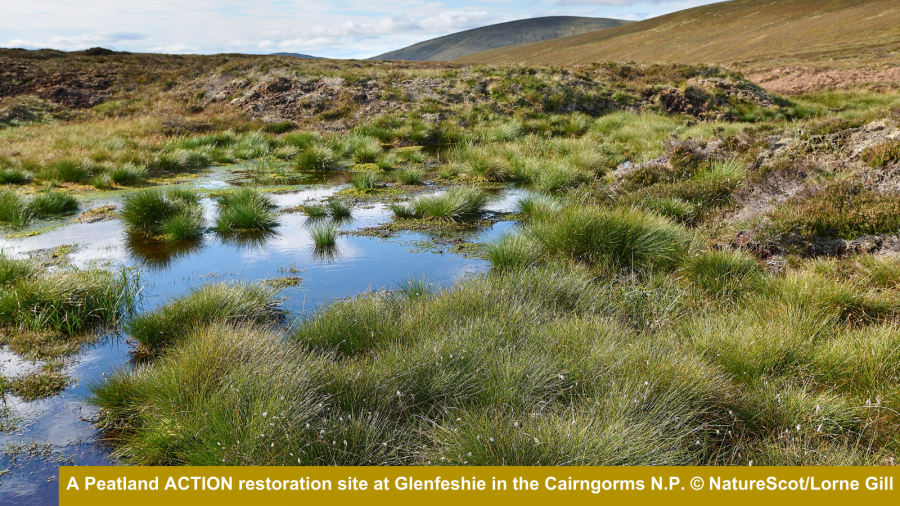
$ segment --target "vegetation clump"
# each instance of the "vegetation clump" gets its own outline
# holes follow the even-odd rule
[[[275,211],[277,207],[269,197],[252,188],[243,188],[236,191],[223,194],[217,198],[218,214],[215,221],[214,229],[221,233],[226,233],[252,231],[270,231],[277,227],[278,221]]]
[[[78,208],[78,202],[76,198],[64,193],[54,192],[49,189],[29,199],[25,199],[13,190],[9,189],[0,190],[0,222],[16,227],[26,226],[34,220],[74,213]]]
[[[202,286],[186,295],[177,298],[165,305],[153,311],[133,316],[124,323],[123,332],[132,338],[147,352],[158,353],[181,340],[194,329],[216,322],[265,324],[274,322],[281,318],[283,314],[279,306],[280,302],[277,296],[279,289],[266,284],[215,283]]]
[[[128,194],[124,199],[120,215],[130,231],[137,234],[154,237],[161,237],[171,241],[194,240],[201,236],[205,226],[198,192],[185,189],[171,189],[164,191],[153,189],[144,189]]]
[[[391,206],[395,216],[402,218],[432,218],[452,222],[477,216],[487,202],[488,198],[486,192],[474,187],[463,186],[453,188],[444,193],[438,195],[418,197],[408,205],[397,205]]]
[[[528,233],[541,244],[548,254],[570,259],[590,265],[599,264],[639,270],[646,269],[672,269],[680,263],[690,242],[690,237],[681,227],[665,218],[631,209],[602,209],[583,206],[569,206],[557,212],[545,215],[531,223]]]
[[[805,236],[826,236],[850,239],[863,235],[872,234],[893,233],[900,229],[900,199],[895,195],[880,192],[867,188],[864,184],[850,180],[837,180],[827,184],[816,194],[804,200],[797,199],[773,211],[771,217],[773,230],[785,233],[793,232]]]
[[[0,262],[5,280],[0,289],[0,326],[15,329],[37,331],[49,330],[70,335],[104,325],[116,324],[133,309],[137,294],[134,277],[126,273],[116,274],[102,270],[68,270],[37,275],[33,266],[0,256]]]

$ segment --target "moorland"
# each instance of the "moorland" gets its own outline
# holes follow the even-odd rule
[[[258,254],[274,229],[299,214],[320,259],[350,234],[386,240],[405,233],[432,234],[485,263],[486,269],[441,286],[413,271],[386,290],[362,290],[298,315],[283,304],[289,277],[237,282],[211,280],[185,287],[147,307],[140,266],[79,262],[67,249],[0,256],[0,323],[5,349],[36,367],[0,380],[4,401],[49,399],[72,386],[71,367],[99,339],[123,339],[122,361],[87,384],[90,419],[105,452],[120,463],[147,465],[658,465],[893,465],[899,451],[900,349],[900,94],[885,84],[783,96],[767,91],[728,66],[607,62],[563,66],[308,60],[279,56],[214,55],[210,56],[3,50],[0,110],[0,218],[9,248],[98,221],[118,225],[133,254],[149,243],[190,256],[194,245],[219,239]],[[324,179],[341,176],[335,192],[288,208],[277,200],[309,186],[302,177]],[[209,173],[241,171],[243,183],[222,188],[191,184]],[[377,222],[349,230],[342,221],[373,208],[385,210]],[[505,232],[487,242],[456,238],[503,224]],[[514,190],[509,208],[491,208],[493,197]],[[15,413],[6,409],[0,427],[13,427]],[[143,269],[167,269],[167,259]],[[101,207],[97,194],[116,203]]]

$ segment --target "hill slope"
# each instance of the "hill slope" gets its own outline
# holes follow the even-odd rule
[[[554,16],[520,20],[496,24],[460,32],[425,41],[371,58],[377,60],[447,61],[480,51],[518,44],[523,44],[585,33],[619,26],[630,23],[629,21],[601,18],[562,16]]]
[[[797,64],[842,67],[900,62],[900,3],[895,0],[735,0],[690,9],[603,31],[476,53],[460,58],[465,63],[569,64],[611,60],[628,60],[665,63],[744,63],[754,67],[777,64]]]
[[[279,52],[277,53],[272,53],[272,55],[279,56],[291,56],[304,59],[326,59],[323,57],[315,56],[297,53],[283,52]]]

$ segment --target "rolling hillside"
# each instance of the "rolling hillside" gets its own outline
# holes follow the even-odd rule
[[[610,60],[669,63],[739,63],[753,68],[786,64],[837,68],[900,63],[900,1],[891,0],[735,0],[690,9],[602,31],[476,53],[457,59],[465,63],[569,64]]]
[[[562,16],[554,16],[520,20],[486,26],[432,39],[374,57],[369,59],[379,60],[447,61],[476,52],[513,45],[530,43],[591,32],[624,25],[630,21],[601,18]]]

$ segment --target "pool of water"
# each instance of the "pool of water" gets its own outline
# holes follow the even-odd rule
[[[236,280],[251,281],[289,276],[303,278],[299,285],[284,289],[284,307],[300,317],[337,298],[351,297],[370,290],[393,289],[405,278],[425,276],[430,281],[444,287],[465,276],[487,270],[487,261],[452,253],[447,247],[423,247],[435,238],[430,233],[399,233],[387,239],[347,234],[338,236],[335,248],[325,251],[315,248],[309,234],[310,219],[300,213],[280,214],[280,226],[271,234],[238,240],[209,233],[198,243],[175,245],[153,244],[128,235],[119,219],[82,224],[70,222],[38,236],[18,239],[0,239],[0,249],[13,256],[26,257],[33,251],[68,245],[75,247],[68,257],[74,267],[134,267],[140,274],[142,311],[150,310],[204,283]],[[28,402],[6,395],[6,406],[19,423],[17,429],[0,434],[0,474],[0,504],[56,504],[59,465],[116,465],[99,441],[90,421],[94,413],[83,402],[89,394],[89,386],[117,367],[128,367],[128,336],[110,335],[89,346],[70,361],[67,371],[78,382],[52,398]],[[328,176],[316,175],[287,192],[271,194],[278,206],[286,209],[311,200],[321,200],[346,187],[346,172]],[[353,206],[352,217],[341,224],[341,229],[348,232],[389,222],[392,213],[384,203],[360,201]],[[209,190],[244,184],[247,173],[218,167],[184,185]],[[0,374],[15,375],[37,366],[7,350],[0,349]],[[487,242],[515,226],[513,222],[500,221],[476,231],[464,234],[465,241]],[[487,209],[496,212],[509,211],[522,190],[510,189],[497,192]],[[82,202],[82,210],[119,203],[122,195],[106,194],[88,198]],[[202,199],[208,221],[215,216],[215,206],[210,198]]]

